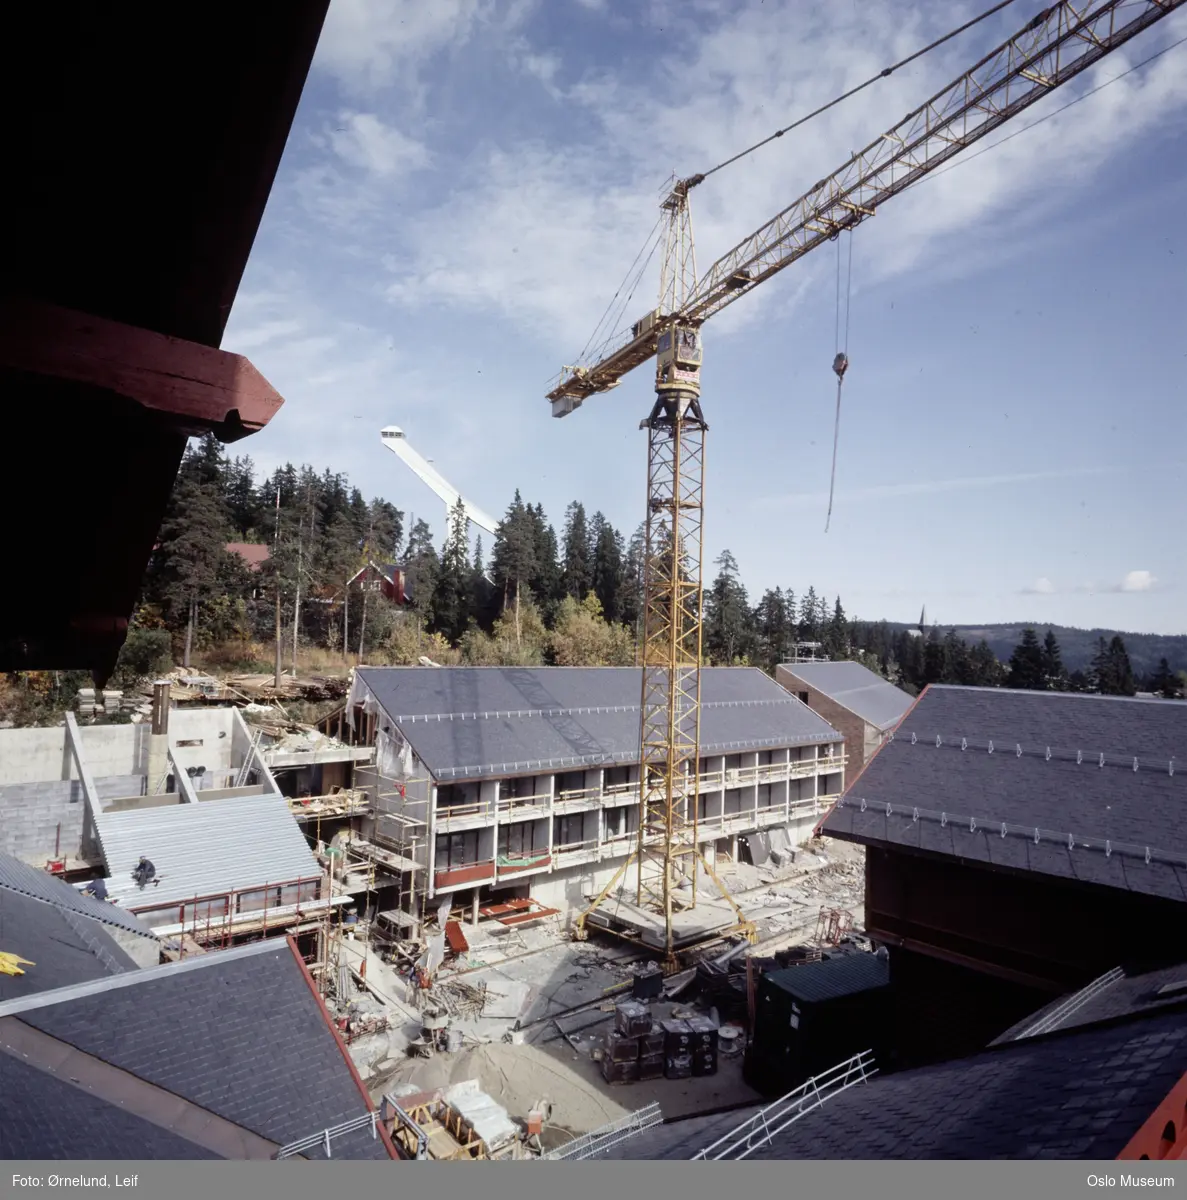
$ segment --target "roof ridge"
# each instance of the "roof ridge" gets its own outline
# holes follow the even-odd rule
[[[71,985],[0,1003],[0,1018],[19,1015],[23,1012],[69,1002],[92,995],[190,972],[210,966],[251,957],[279,949],[281,943],[291,955],[293,949],[286,938],[271,938],[214,953],[209,953],[155,967],[139,969],[85,983]]]

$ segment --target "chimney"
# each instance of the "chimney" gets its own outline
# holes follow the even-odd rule
[[[171,685],[168,681],[157,681],[153,688],[151,727],[148,756],[147,785],[147,794],[156,795],[162,793],[169,771],[168,748],[168,724],[170,707]]]

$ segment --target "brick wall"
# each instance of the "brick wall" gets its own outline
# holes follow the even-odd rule
[[[811,687],[780,664],[776,670],[777,683],[799,698],[806,692],[808,706],[825,720],[843,736],[848,760],[844,775],[846,787],[855,779],[867,760],[867,729],[866,722],[827,696]]]

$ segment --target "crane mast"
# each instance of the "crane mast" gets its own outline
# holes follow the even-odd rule
[[[1021,30],[720,258],[697,279],[688,194],[705,176],[678,181],[662,203],[666,226],[658,306],[606,346],[593,350],[587,362],[566,368],[548,395],[554,418],[570,415],[590,396],[617,386],[628,372],[655,357],[655,404],[641,426],[648,438],[647,518],[644,572],[639,834],[636,850],[578,922],[578,931],[635,862],[638,904],[664,917],[666,960],[676,960],[678,940],[672,919],[681,907],[696,905],[698,868],[703,865],[738,919],[734,929],[753,937],[753,928],[700,854],[697,829],[700,728],[705,421],[701,403],[702,325],[707,319],[817,247],[875,214],[881,205],[1183,5],[1187,0],[1107,0],[1073,4],[1066,1],[1045,8]]]

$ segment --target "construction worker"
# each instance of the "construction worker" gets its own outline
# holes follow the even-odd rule
[[[80,890],[83,895],[92,896],[99,900],[106,901],[108,897],[105,881],[102,877],[90,881]]]
[[[155,866],[148,858],[142,855],[132,874],[133,880],[142,889],[155,878],[156,874]]]

